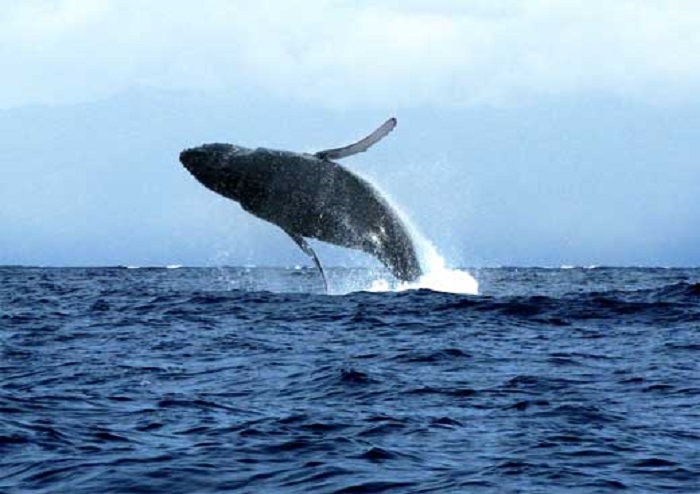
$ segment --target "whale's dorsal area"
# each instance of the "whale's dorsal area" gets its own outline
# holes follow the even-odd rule
[[[367,151],[372,146],[378,142],[391,132],[395,127],[397,123],[397,119],[392,117],[385,122],[372,133],[360,140],[347,146],[320,151],[314,154],[317,158],[327,160],[341,159],[352,155]]]

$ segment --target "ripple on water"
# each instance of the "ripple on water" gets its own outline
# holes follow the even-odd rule
[[[580,269],[555,270],[502,268],[478,270],[480,295],[460,295],[423,289],[328,296],[319,293],[314,272],[292,275],[292,269],[72,269],[0,268],[0,492],[491,492],[689,492],[697,491],[700,389],[696,382],[700,344],[698,291],[700,270]],[[372,280],[371,272],[330,269],[329,281]]]

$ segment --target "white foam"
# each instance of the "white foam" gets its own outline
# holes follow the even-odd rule
[[[421,264],[425,272],[415,283],[402,283],[399,288],[408,289],[429,289],[435,291],[459,294],[467,294],[474,295],[478,294],[478,281],[468,272],[447,267],[445,259],[440,255],[434,245],[412,228],[412,235],[419,252]]]
[[[458,294],[478,295],[478,282],[472,275],[465,271],[445,267],[442,269],[428,272],[415,283],[401,284],[406,289],[427,289],[435,291]]]
[[[342,289],[333,293],[341,294],[356,291],[379,292],[400,292],[409,290],[426,289],[439,292],[472,295],[478,295],[478,281],[468,272],[447,267],[443,258],[434,250],[434,255],[431,264],[424,266],[425,274],[414,282],[402,282],[398,283],[391,278],[381,276],[368,280],[354,280]]]
[[[383,292],[392,291],[391,284],[387,280],[383,279],[376,279],[371,282],[370,287],[364,290],[370,292]]]

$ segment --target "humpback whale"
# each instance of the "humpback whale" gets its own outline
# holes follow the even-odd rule
[[[313,154],[261,148],[254,149],[230,144],[214,143],[183,150],[180,154],[180,162],[205,187],[240,204],[244,210],[282,228],[311,259],[321,274],[326,292],[328,287],[321,262],[307,239],[315,239],[340,246],[363,251],[377,258],[400,281],[414,281],[423,274],[408,228],[381,193],[367,181],[333,161],[364,152],[383,138],[396,127],[396,118],[390,118],[368,136],[348,146],[324,150]]]

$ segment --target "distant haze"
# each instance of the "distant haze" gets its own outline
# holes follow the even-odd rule
[[[700,182],[700,13],[693,2],[618,1],[428,2],[409,1],[337,2],[131,2],[97,1],[0,2],[0,38],[6,77],[0,78],[0,264],[82,265],[247,264],[270,265],[307,264],[305,256],[280,230],[243,212],[238,205],[203,188],[177,162],[181,148],[213,141],[305,151],[344,145],[366,134],[391,115],[398,117],[398,129],[369,152],[344,161],[349,168],[373,180],[454,265],[700,265],[700,212],[696,206]],[[319,245],[319,252],[329,265],[372,263],[365,255]]]

